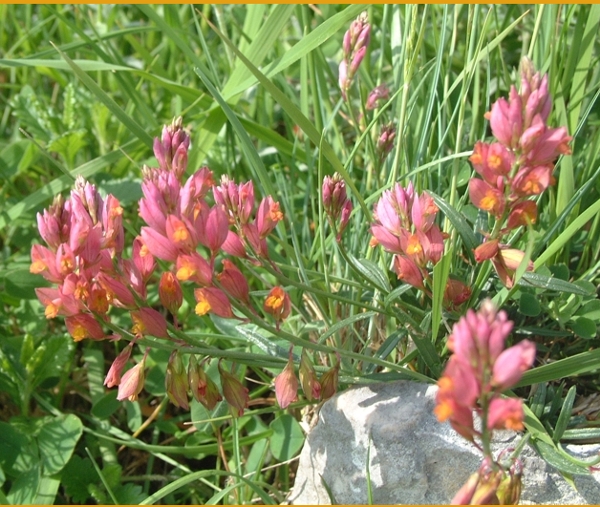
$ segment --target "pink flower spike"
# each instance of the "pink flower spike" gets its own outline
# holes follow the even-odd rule
[[[523,340],[517,344],[503,351],[496,360],[493,369],[493,385],[500,391],[508,389],[515,385],[521,378],[523,373],[531,367],[535,359],[536,353],[536,347],[534,343],[527,340]]]

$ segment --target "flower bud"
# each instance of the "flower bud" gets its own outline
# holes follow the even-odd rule
[[[132,343],[129,343],[114,360],[105,378],[104,385],[110,388],[114,387],[119,385],[121,381],[121,375],[122,371],[130,357],[132,351],[133,345]]]
[[[315,370],[305,349],[303,349],[301,357],[300,367],[299,371],[300,381],[304,393],[307,399],[310,401],[314,399],[319,400],[321,393],[321,386],[317,379]]]
[[[165,387],[167,395],[173,404],[186,410],[189,410],[188,395],[188,388],[189,384],[183,361],[180,353],[178,350],[174,350],[170,356],[167,364],[165,380]]]
[[[336,352],[336,356],[337,360],[336,364],[328,370],[322,375],[320,380],[321,390],[320,394],[322,400],[326,400],[333,396],[337,392],[339,375],[340,366],[341,360],[340,356],[338,352]]]
[[[249,400],[248,390],[234,375],[221,368],[221,360],[219,360],[218,367],[221,379],[221,382],[225,399],[230,406],[233,416],[242,416],[246,407],[247,409]]]
[[[151,348],[146,348],[146,350],[142,360],[124,374],[118,388],[117,400],[121,401],[128,398],[131,401],[136,401],[140,392],[141,392],[144,386],[145,378],[145,374],[144,369],[147,356]]]
[[[193,354],[191,353],[188,368],[188,381],[192,394],[196,400],[203,405],[209,410],[213,410],[218,402],[222,400],[222,398],[217,386],[213,380],[208,376]]]
[[[176,315],[183,302],[183,295],[181,287],[178,280],[172,272],[168,271],[162,273],[159,285],[159,297],[163,306],[168,309],[171,314]]]
[[[297,391],[299,386],[298,381],[294,372],[293,357],[293,346],[291,346],[289,352],[289,359],[287,364],[283,371],[275,378],[274,382],[276,399],[281,408],[285,409],[293,402],[297,400]]]

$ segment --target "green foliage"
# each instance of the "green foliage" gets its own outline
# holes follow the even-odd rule
[[[598,34],[600,8],[589,5],[253,5],[0,5],[0,97],[5,110],[0,119],[0,399],[4,408],[0,423],[0,500],[15,503],[283,503],[303,437],[300,424],[310,403],[302,398],[283,412],[274,401],[271,382],[286,364],[290,345],[295,363],[307,349],[319,377],[341,357],[340,384],[345,386],[403,377],[433,383],[440,375],[447,357],[447,338],[453,324],[484,297],[496,297],[515,323],[513,341],[526,337],[536,342],[539,362],[521,380],[515,392],[524,397],[532,386],[526,422],[532,443],[543,457],[566,473],[581,473],[588,464],[573,461],[560,442],[597,438],[598,413],[572,414],[573,407],[598,391],[600,210],[600,76]],[[258,315],[247,315],[247,322],[195,315],[193,287],[185,287],[179,329],[169,328],[190,354],[225,359],[250,390],[251,407],[235,422],[223,401],[212,412],[192,399],[189,412],[169,404],[165,392],[165,370],[174,342],[146,337],[132,354],[137,362],[148,345],[146,389],[137,401],[120,402],[102,383],[123,342],[73,342],[59,319],[46,319],[34,289],[51,285],[29,271],[31,245],[41,243],[35,219],[57,194],[67,195],[77,174],[85,176],[104,194],[113,193],[124,208],[127,252],[142,223],[138,215],[142,165],[156,166],[151,144],[162,126],[181,114],[192,136],[188,173],[203,165],[238,182],[253,180],[258,198],[271,194],[286,216],[268,241],[275,268],[239,262],[251,284],[251,298],[259,312],[269,288],[279,283],[291,296],[292,313],[279,329]],[[538,221],[507,236],[511,247],[529,252],[536,271],[523,273],[511,290],[502,286],[489,262],[476,263],[473,251],[496,224],[469,202],[468,183],[474,173],[468,160],[475,141],[490,139],[485,112],[519,80],[519,59],[527,54],[548,77],[554,104],[549,123],[568,127],[572,154],[556,161],[555,184],[537,199]],[[448,236],[444,257],[432,270],[432,293],[427,295],[399,280],[390,268],[392,257],[380,247],[370,248],[373,207],[385,189],[410,182],[431,194],[440,211],[439,225]],[[362,10],[367,10],[372,29],[370,46],[345,102],[337,84],[344,32]],[[320,190],[324,175],[340,172],[355,206],[339,245],[324,213]],[[449,306],[443,301],[446,283],[463,279],[473,292],[463,305]],[[376,152],[381,126],[393,122],[398,132],[387,159]],[[370,112],[363,107],[370,89],[385,82],[392,92],[379,109]],[[111,330],[131,340],[128,313],[111,310]],[[215,359],[205,365],[208,376],[221,386]],[[161,308],[155,289],[150,290],[150,305]]]

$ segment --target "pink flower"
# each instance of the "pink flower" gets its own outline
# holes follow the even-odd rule
[[[506,147],[514,150],[518,148],[518,143],[523,131],[522,104],[521,98],[513,85],[510,91],[509,100],[501,98],[494,103],[490,112],[486,114],[486,118],[489,119],[493,135]]]
[[[322,190],[323,207],[331,226],[336,232],[336,239],[339,243],[341,239],[341,235],[348,222],[353,206],[346,193],[345,183],[342,178],[337,172],[332,177],[326,176],[323,181]]]
[[[289,316],[291,309],[291,302],[289,296],[282,287],[276,286],[271,289],[266,298],[263,307],[264,312],[272,316],[278,325]]]
[[[225,318],[233,318],[234,316],[231,305],[227,296],[223,291],[214,287],[207,287],[205,288],[195,289],[194,293],[197,303],[195,310],[196,314],[202,316],[208,313],[213,313],[218,316]]]
[[[165,317],[158,311],[148,307],[144,307],[137,311],[132,311],[131,316],[134,323],[132,332],[137,336],[142,336],[148,334],[160,338],[169,338],[167,327],[167,323]]]
[[[178,249],[169,239],[153,229],[149,227],[141,227],[141,238],[145,246],[153,256],[166,261],[175,262],[178,255]]]
[[[229,220],[225,211],[219,206],[215,206],[203,215],[203,219],[196,222],[196,229],[200,243],[210,249],[212,257],[214,257],[227,238],[229,230]]]
[[[96,340],[101,340],[105,338],[105,334],[99,324],[92,315],[83,313],[72,316],[67,316],[65,319],[65,324],[68,331],[76,342],[88,338]]]
[[[242,273],[231,261],[225,259],[223,262],[223,270],[217,277],[224,290],[232,297],[242,302],[247,305],[250,305],[249,286],[245,276]]]
[[[487,423],[488,429],[508,429],[518,431],[523,430],[523,421],[524,417],[521,399],[509,398],[495,398],[490,403]]]
[[[254,193],[253,184],[251,181],[238,185],[226,175],[222,175],[221,184],[213,188],[213,195],[216,203],[225,209],[233,222],[237,221],[242,225],[248,223],[254,207]]]
[[[176,266],[176,278],[181,281],[193,281],[203,286],[208,286],[212,284],[212,279],[213,271],[209,263],[201,256],[198,253],[194,252],[190,254],[181,254],[177,257]]]
[[[408,257],[404,255],[396,255],[394,258],[394,268],[398,278],[404,282],[409,284],[421,290],[424,290],[424,275],[421,269],[417,265],[417,264]]]
[[[112,364],[105,378],[104,385],[110,388],[114,387],[119,385],[121,381],[121,375],[122,371],[129,359],[132,351],[133,345],[131,343],[127,345],[115,359]]]
[[[515,385],[521,378],[524,372],[532,367],[536,354],[536,347],[534,343],[527,340],[523,340],[517,344],[503,351],[497,358],[494,364],[492,382],[495,387],[500,391],[508,389]]]
[[[473,177],[469,182],[469,196],[472,203],[478,208],[488,212],[496,217],[500,217],[503,213],[506,205],[504,195],[501,191],[482,180]]]
[[[257,211],[256,222],[258,233],[261,239],[266,237],[276,227],[277,223],[283,219],[283,214],[280,209],[279,203],[274,201],[271,196],[268,196],[262,200]]]
[[[535,201],[528,200],[515,204],[512,208],[507,221],[507,229],[514,229],[520,226],[527,226],[536,223],[537,219],[537,205]]]

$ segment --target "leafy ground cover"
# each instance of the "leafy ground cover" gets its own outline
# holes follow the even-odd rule
[[[509,345],[535,344],[534,365],[507,388],[525,400],[523,428],[539,454],[566,474],[588,473],[591,465],[569,457],[563,443],[599,440],[598,321],[600,175],[598,6],[222,5],[208,6],[0,5],[0,97],[5,110],[0,118],[0,299],[0,502],[5,503],[281,503],[293,484],[295,461],[318,405],[338,388],[402,378],[438,382],[449,357],[448,336],[461,317],[488,297],[514,323]],[[551,106],[539,105],[539,113],[560,139],[546,161],[537,159],[535,177],[517,177],[528,148],[503,136],[490,111],[515,85],[522,95],[523,60],[545,75]],[[195,209],[173,211],[157,226],[154,194],[145,193],[160,177],[145,166],[181,173],[177,193],[194,173]],[[71,215],[82,231],[69,253],[40,230],[37,213],[62,211],[66,200],[88,202]],[[70,308],[63,296],[67,276],[76,272],[62,261],[83,262],[78,278],[89,266],[104,305]],[[502,184],[490,181],[476,156],[495,138],[508,163]],[[410,200],[412,210],[392,239],[383,230],[390,225],[384,200]],[[227,201],[236,190],[246,196],[244,212]],[[115,361],[134,373],[106,378]],[[102,234],[95,240],[81,220],[85,214]],[[61,257],[53,269],[41,244]],[[144,268],[143,249],[156,259],[156,267]],[[180,254],[194,251],[204,260],[185,261]],[[239,184],[253,182],[253,198]]]

